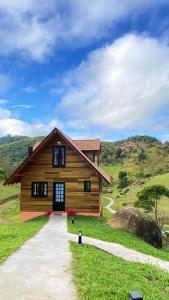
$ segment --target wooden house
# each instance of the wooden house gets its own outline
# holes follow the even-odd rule
[[[102,209],[101,195],[102,179],[109,184],[110,182],[110,178],[99,166],[99,156],[101,149],[100,140],[73,140],[61,131],[55,128],[43,141],[36,143],[33,147],[29,148],[29,155],[4,184],[7,185],[17,183],[21,183],[20,211],[22,220],[28,219],[43,214],[48,211],[57,212],[65,212],[72,210],[78,214],[100,216]]]

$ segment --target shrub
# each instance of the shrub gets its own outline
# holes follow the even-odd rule
[[[118,178],[119,179],[118,188],[123,188],[127,187],[129,183],[128,179],[128,175],[127,172],[123,171],[119,171]]]

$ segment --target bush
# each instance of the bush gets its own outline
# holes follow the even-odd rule
[[[118,188],[124,188],[128,186],[129,182],[128,181],[128,177],[127,172],[123,171],[119,171],[118,178],[119,179]]]
[[[0,169],[0,180],[6,180],[7,178],[6,172],[2,169]]]

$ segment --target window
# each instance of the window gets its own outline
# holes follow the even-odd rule
[[[90,192],[91,190],[91,182],[86,180],[85,182],[84,180],[84,192]]]
[[[53,167],[65,167],[65,147],[63,146],[53,146],[53,158],[52,163],[53,161]]]
[[[32,182],[32,197],[47,197],[48,195],[48,183],[46,182]]]

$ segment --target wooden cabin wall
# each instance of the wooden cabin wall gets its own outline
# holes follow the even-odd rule
[[[73,150],[58,136],[58,137],[47,146],[47,148],[42,151],[32,163],[28,169],[22,176],[21,181],[21,211],[45,211],[53,209],[53,182],[60,181],[65,182],[65,210],[72,209],[82,213],[99,213],[99,182],[100,180],[96,173],[96,171],[86,163],[82,157]],[[52,168],[52,146],[57,144],[58,140],[60,143],[60,145],[66,145],[65,168]],[[48,182],[48,198],[39,198],[31,196],[31,187],[33,181],[44,181]],[[84,192],[84,180],[91,180],[91,192]]]

